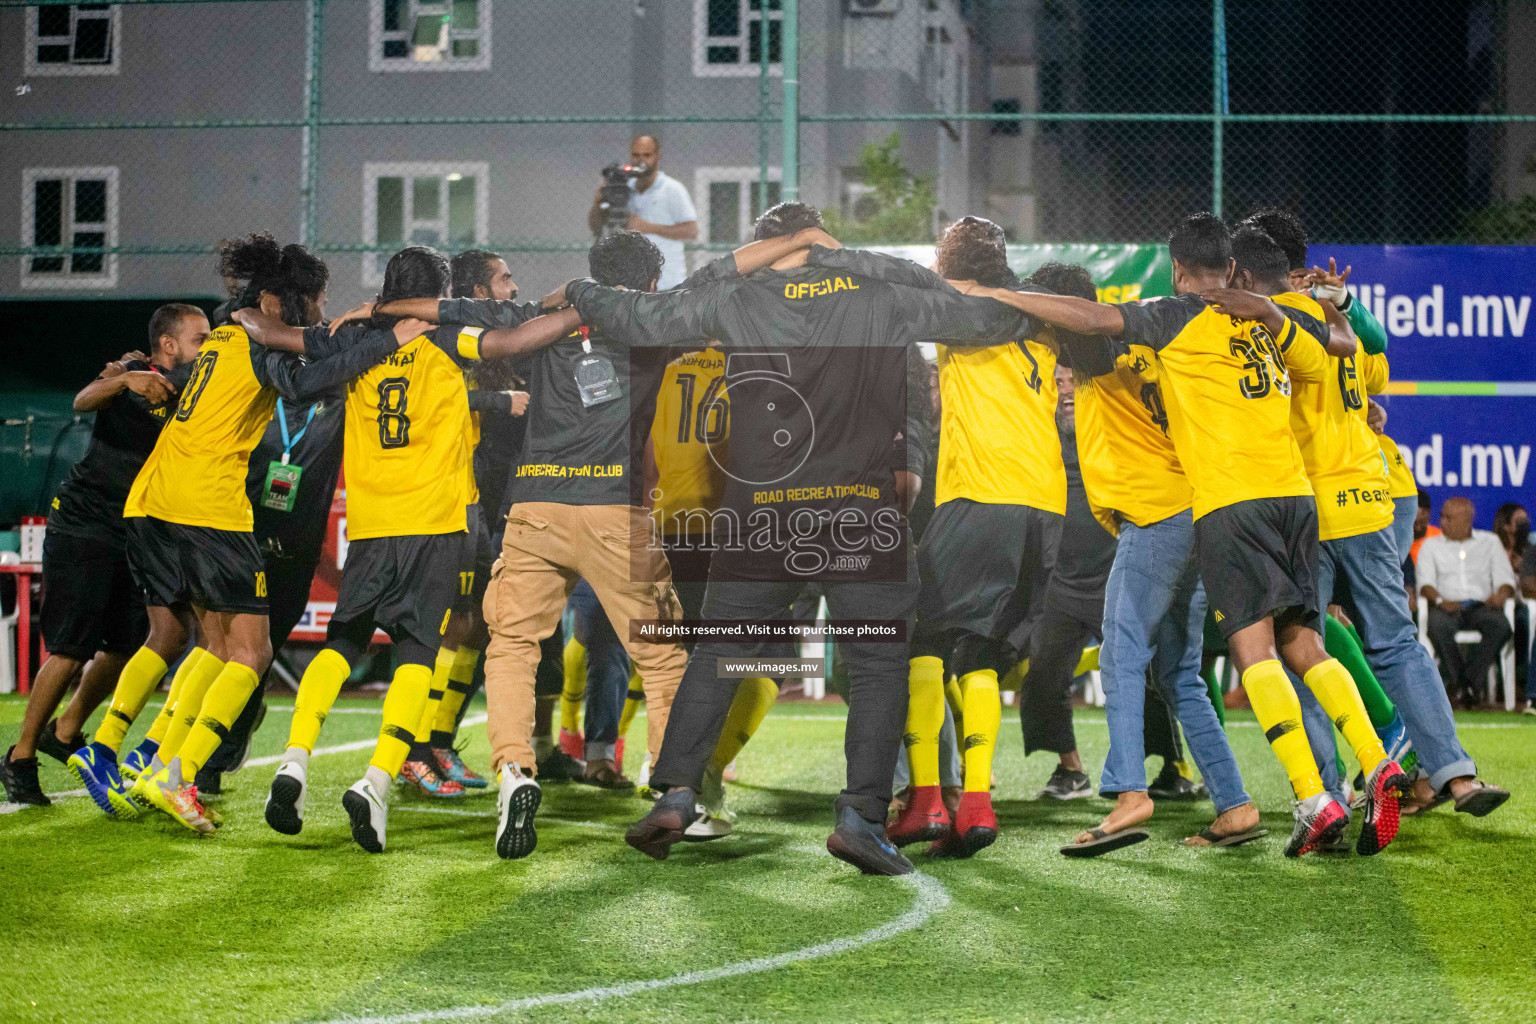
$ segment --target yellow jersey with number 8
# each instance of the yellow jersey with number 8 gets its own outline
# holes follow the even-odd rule
[[[418,337],[350,383],[347,388],[344,462],[348,515],[347,530],[349,541],[390,536],[436,535],[466,530],[466,507],[472,495],[472,425],[462,364],[477,357],[475,343],[460,344],[456,329],[449,327]]]
[[[255,360],[259,352],[242,326],[228,325],[213,331],[201,347],[192,372],[154,449],[137,476],[125,504],[124,518],[149,516],[169,522],[236,532],[253,531],[253,513],[245,488],[249,456],[259,442],[274,411],[278,392],[258,376]]]

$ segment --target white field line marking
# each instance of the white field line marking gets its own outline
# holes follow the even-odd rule
[[[892,920],[856,936],[840,938],[795,950],[704,970],[692,971],[657,979],[628,982],[616,985],[526,997],[494,1005],[481,1005],[371,1017],[343,1016],[325,1024],[421,1024],[431,1021],[479,1018],[566,1004],[598,1002],[652,991],[717,981],[779,969],[795,963],[837,955],[892,938],[922,926],[933,915],[949,905],[950,896],[938,881],[918,871],[897,879],[915,889],[916,899],[912,909]]]
[[[326,747],[318,748],[312,752],[311,757],[369,749],[376,745],[378,739],[374,738]],[[243,767],[257,767],[276,764],[282,760],[282,754],[247,759]],[[52,800],[85,796],[87,792],[83,789],[46,794]],[[461,727],[468,727],[484,723],[487,716],[482,713],[468,716],[461,722]],[[31,805],[9,803],[0,803],[0,814],[13,813]],[[347,709],[352,713],[365,713],[360,709]]]
[[[413,805],[393,805],[390,810],[397,812],[433,813],[460,816],[497,817],[499,812]],[[608,823],[543,816],[537,816],[537,822],[593,829],[614,830],[622,829],[627,826]]]

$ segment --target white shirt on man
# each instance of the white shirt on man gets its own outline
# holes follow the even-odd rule
[[[697,213],[687,189],[677,180],[658,170],[655,180],[644,192],[638,191],[635,181],[631,180],[630,211],[643,219],[659,225],[673,225],[698,220]],[[657,289],[666,289],[681,284],[687,275],[683,241],[647,233],[647,238],[657,245],[665,259]]]
[[[1426,537],[1421,545],[1416,565],[1417,580],[1420,587],[1431,586],[1447,601],[1486,601],[1503,585],[1517,588],[1517,583],[1509,558],[1496,534],[1474,529],[1468,539],[1454,542],[1442,534]]]

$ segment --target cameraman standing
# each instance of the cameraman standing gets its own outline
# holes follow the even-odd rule
[[[659,142],[651,135],[639,135],[631,142],[630,165],[647,167],[646,173],[630,179],[628,228],[642,233],[656,245],[665,258],[657,289],[664,290],[681,284],[687,274],[683,243],[698,238],[697,213],[687,190],[679,181],[659,171]],[[601,234],[603,228],[602,191],[599,187],[588,217],[589,229],[595,234]]]

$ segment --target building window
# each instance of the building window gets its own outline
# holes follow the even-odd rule
[[[737,245],[751,238],[752,226],[763,210],[778,203],[781,195],[781,168],[770,167],[766,206],[761,200],[760,171],[759,167],[703,167],[695,171],[695,206],[703,212],[704,242]]]
[[[487,235],[487,195],[488,163],[366,163],[365,167],[364,241],[384,251],[365,254],[363,277],[366,286],[378,286],[390,254],[404,246],[419,244],[455,252],[484,245]]]
[[[781,75],[782,0],[694,0],[694,72],[696,76],[755,76],[759,74],[766,21],[767,56],[771,75]]]
[[[31,6],[27,9],[24,73],[29,76],[68,75],[110,75],[119,73],[119,7],[107,4]]]
[[[111,249],[118,244],[118,167],[68,167],[64,168],[32,168],[24,170],[22,185],[22,245],[28,247],[62,247],[61,254],[23,256],[21,286],[29,289],[112,288],[117,284],[117,256],[111,253],[74,251],[75,247],[86,249]]]
[[[491,0],[372,0],[370,14],[370,47],[369,66],[371,71],[482,71],[491,68]]]

